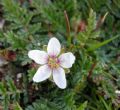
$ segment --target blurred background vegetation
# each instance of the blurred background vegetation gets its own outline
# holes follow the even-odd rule
[[[120,106],[120,94],[116,94],[115,91],[120,89],[120,22],[120,0],[0,0],[0,110],[119,110]],[[39,65],[37,65],[32,61],[28,58],[27,54],[29,50],[36,49],[43,49],[45,44],[47,46],[48,40],[53,36],[58,38],[62,44],[66,51],[72,51],[75,55],[77,60],[74,65],[67,76],[68,87],[64,90],[61,90],[58,88],[49,80],[37,84],[32,82],[32,78],[36,71]]]

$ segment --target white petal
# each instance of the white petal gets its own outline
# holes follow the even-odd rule
[[[49,78],[51,74],[51,69],[46,65],[40,67],[39,68],[35,74],[33,78],[33,81],[36,82],[40,82],[45,80]]]
[[[60,52],[61,48],[60,41],[59,43],[58,39],[55,38],[55,36],[53,39],[52,37],[49,41],[47,49],[49,55],[52,56],[50,55],[55,56],[57,56]]]
[[[67,85],[66,80],[65,73],[63,69],[63,68],[60,67],[60,68],[53,70],[53,79],[57,86],[62,89],[65,89]]]
[[[44,51],[36,50],[32,50],[28,52],[28,54],[29,58],[30,58],[35,61],[35,62],[39,64],[43,64],[47,63],[47,60],[48,56],[46,52]]]
[[[75,56],[70,52],[66,53],[65,53],[61,55],[60,55],[59,59],[60,61],[60,65],[64,68],[71,68],[72,66],[75,61]]]

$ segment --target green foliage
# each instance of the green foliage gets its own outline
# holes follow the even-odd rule
[[[11,43],[13,49],[25,49],[26,45],[26,41],[23,39],[22,39],[16,35],[12,32],[9,32],[5,33],[5,35],[6,39],[7,37],[8,43]]]
[[[1,88],[0,92],[2,95],[2,97],[1,97],[3,100],[3,105],[5,110],[8,110],[9,100],[9,94],[8,96],[7,92],[6,88],[5,88],[3,83],[0,83],[0,88]]]
[[[46,100],[42,99],[40,100],[38,100],[33,103],[32,106],[28,106],[25,110],[58,110],[58,109],[55,104]]]
[[[104,41],[103,42],[92,45],[88,50],[89,51],[93,51],[97,49],[97,48],[101,48],[100,47],[105,45],[119,37],[119,35],[118,35],[114,37]]]
[[[12,80],[11,79],[7,79],[7,83],[5,83],[1,82],[0,85],[0,92],[3,108],[4,106],[4,110],[9,110],[9,107],[11,100],[13,103],[18,102],[19,102],[20,96],[20,91],[18,90],[17,89],[14,84]]]
[[[13,22],[11,25],[12,30],[13,29],[17,29],[28,25],[32,17],[32,14],[27,12],[26,8],[23,8],[19,6],[21,5],[17,2],[16,2],[13,0],[9,1],[11,0],[2,0],[2,4],[4,7],[5,14],[6,20]],[[17,24],[17,28],[16,26]]]
[[[88,25],[87,26],[85,31],[84,32],[80,32],[77,37],[77,39],[80,43],[80,45],[86,45],[90,47],[92,45],[93,45],[94,42],[95,44],[95,46],[98,41],[95,41],[95,39],[97,39],[99,37],[100,33],[99,29],[98,31],[95,31],[97,24],[96,18],[96,14],[91,8],[89,16],[87,20]]]
[[[15,110],[23,110],[18,103],[16,103],[15,108]]]
[[[85,109],[87,106],[87,101],[84,102],[84,103],[80,105],[80,107],[76,110],[85,110]]]

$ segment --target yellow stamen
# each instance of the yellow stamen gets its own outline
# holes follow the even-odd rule
[[[57,58],[53,58],[49,57],[48,61],[48,65],[49,65],[51,69],[54,69],[59,67],[59,62],[58,64]]]

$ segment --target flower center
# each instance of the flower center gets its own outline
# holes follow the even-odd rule
[[[51,69],[55,69],[59,67],[59,62],[57,58],[55,57],[49,57],[48,60],[48,65],[49,65]]]

